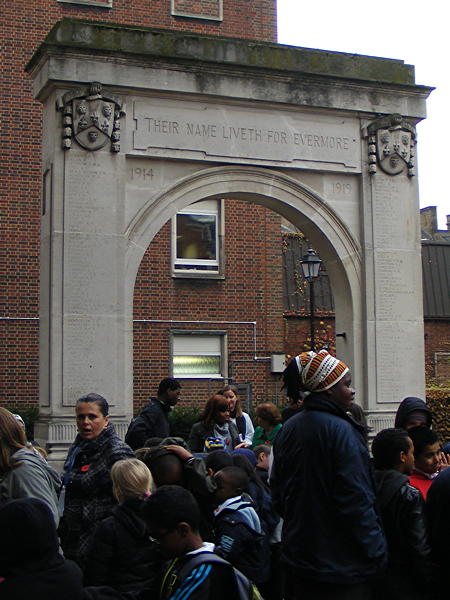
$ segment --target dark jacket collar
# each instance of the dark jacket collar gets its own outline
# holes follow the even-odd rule
[[[407,475],[403,474],[395,470],[391,469],[389,470],[375,470],[375,478],[377,498],[380,506],[382,508],[387,505],[400,488],[409,483],[409,479]]]
[[[143,412],[147,410],[151,410],[150,406],[155,405],[159,407],[165,412],[167,413],[171,411],[172,407],[164,402],[163,400],[157,397],[151,397],[149,403],[144,407]]]
[[[347,412],[337,404],[337,403],[321,392],[313,392],[304,399],[303,406],[305,410],[310,410],[332,414],[348,422],[363,435],[367,433],[367,428],[356,421],[351,414]]]

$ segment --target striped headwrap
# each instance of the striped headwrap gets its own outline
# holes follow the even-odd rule
[[[300,375],[301,381],[305,389],[312,392],[317,391],[324,391],[330,388],[338,382],[350,370],[345,363],[332,356],[325,350],[321,350],[317,353],[311,351],[302,353],[295,358]]]

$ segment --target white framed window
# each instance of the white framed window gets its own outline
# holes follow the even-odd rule
[[[178,212],[172,220],[172,241],[173,275],[185,277],[200,277],[223,276],[223,268],[222,244],[223,236],[223,200],[207,200],[197,202]]]
[[[222,331],[196,331],[176,330],[172,332],[172,377],[179,379],[183,378],[208,379],[220,379],[224,378],[227,368],[226,361],[226,332]]]

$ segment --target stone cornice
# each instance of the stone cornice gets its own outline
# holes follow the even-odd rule
[[[269,72],[281,76],[309,75],[317,77],[374,82],[382,84],[420,88],[422,94],[428,94],[433,88],[415,85],[414,67],[398,60],[288,46],[271,43],[230,38],[221,38],[189,33],[102,23],[72,19],[63,19],[54,26],[25,69],[31,71],[47,54],[94,54],[98,57],[102,56],[143,61],[159,61],[182,64],[215,65],[220,68]]]

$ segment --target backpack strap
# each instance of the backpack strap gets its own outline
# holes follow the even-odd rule
[[[243,415],[236,417],[236,424],[239,432],[242,436],[243,441],[245,439],[246,431],[246,423],[245,418]]]
[[[189,568],[189,571],[201,564],[209,563],[210,564],[222,564],[226,565],[231,566],[230,563],[218,555],[212,552],[208,551],[200,552],[193,555],[185,562],[180,570],[180,574],[185,568]]]

